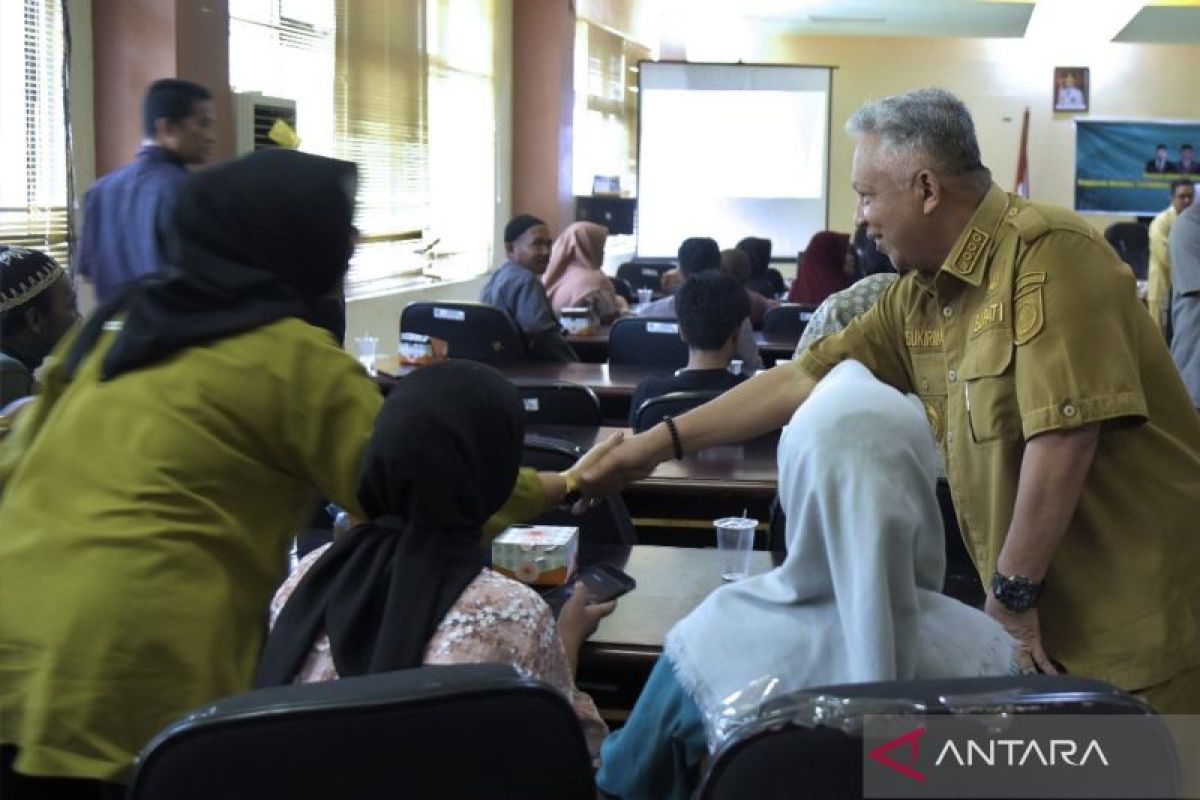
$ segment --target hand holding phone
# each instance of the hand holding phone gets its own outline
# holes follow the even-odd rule
[[[556,588],[544,596],[557,618],[565,602],[572,596],[576,584],[582,583],[587,591],[587,604],[606,603],[636,588],[636,581],[631,577],[619,569],[610,565],[602,563],[586,566],[578,572],[569,584]]]

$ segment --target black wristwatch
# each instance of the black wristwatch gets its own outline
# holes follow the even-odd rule
[[[1014,612],[1022,612],[1034,608],[1043,589],[1043,582],[1036,582],[1023,576],[1015,575],[1008,577],[1003,576],[997,571],[994,575],[991,582],[991,591],[993,596],[1007,609]]]

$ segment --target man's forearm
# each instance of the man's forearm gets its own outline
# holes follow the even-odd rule
[[[676,422],[685,451],[690,452],[707,447],[744,441],[779,428],[788,422],[799,405],[804,401],[815,386],[814,381],[794,364],[786,364],[775,367],[728,391],[711,401],[679,417]]]
[[[1020,575],[1038,582],[1043,579],[1078,504],[1084,482],[1093,460],[1100,433],[1098,424],[1068,432],[1060,431],[1038,435],[1027,443],[1021,466],[1013,517],[997,563],[997,570],[1004,576]]]

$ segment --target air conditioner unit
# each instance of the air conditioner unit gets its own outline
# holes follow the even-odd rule
[[[261,149],[278,146],[268,135],[272,127],[279,118],[285,121],[292,129],[296,131],[296,104],[294,100],[264,96],[256,92],[234,93],[235,148],[237,154],[241,155]]]

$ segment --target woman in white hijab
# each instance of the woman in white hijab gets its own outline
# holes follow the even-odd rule
[[[1013,642],[1000,625],[985,614],[940,593],[945,565],[943,531],[935,493],[936,458],[933,439],[922,413],[900,393],[875,379],[860,363],[848,361],[833,369],[796,413],[781,438],[778,453],[780,498],[787,517],[788,554],[782,565],[768,573],[718,589],[668,633],[665,648],[625,727],[609,736],[603,747],[597,783],[605,792],[621,798],[686,798],[692,794],[707,752],[705,720],[719,714],[723,700],[761,677],[776,677],[778,693],[837,683],[1007,674],[1013,662]]]

